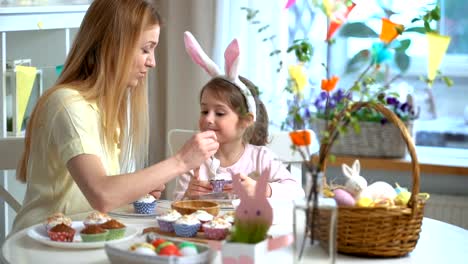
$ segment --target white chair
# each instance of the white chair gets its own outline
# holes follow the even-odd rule
[[[198,131],[193,130],[177,129],[171,129],[168,133],[168,144],[170,155],[174,155],[184,144],[187,140],[191,138],[194,134],[198,132]]]
[[[2,174],[3,178],[2,183],[0,186],[0,196],[1,200],[3,200],[0,206],[3,222],[0,226],[0,232],[6,236],[9,230],[9,210],[8,206],[12,208],[16,212],[18,212],[21,206],[21,205],[9,191],[8,188],[8,176],[16,174],[8,174],[6,170],[16,170],[18,164],[20,160],[22,152],[24,148],[24,138],[20,137],[12,137],[10,138],[0,138],[0,170]]]

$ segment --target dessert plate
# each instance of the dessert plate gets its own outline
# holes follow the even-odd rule
[[[64,242],[52,241],[49,237],[46,230],[44,224],[38,224],[29,228],[27,232],[27,235],[34,240],[46,245],[54,247],[63,248],[90,249],[88,248],[102,248],[107,243],[112,243],[125,241],[131,239],[137,235],[138,231],[135,227],[126,225],[126,231],[123,238],[109,241],[89,242],[82,242],[80,235],[80,231],[85,227],[81,221],[72,221],[72,227],[76,230],[73,242]]]

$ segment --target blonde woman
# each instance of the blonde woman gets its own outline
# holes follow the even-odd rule
[[[148,128],[147,90],[143,80],[149,69],[155,67],[154,53],[159,40],[161,19],[151,0],[95,0],[89,8],[80,28],[57,83],[40,98],[27,125],[24,154],[18,168],[18,179],[28,184],[22,207],[15,220],[12,233],[40,222],[56,212],[72,215],[95,210],[107,212],[131,202],[148,193],[158,198],[166,183],[177,176],[197,167],[216,152],[218,147],[215,133],[211,131],[200,133],[191,138],[176,155],[144,169],[147,160]]]

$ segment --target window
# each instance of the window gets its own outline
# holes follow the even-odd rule
[[[407,52],[410,57],[410,66],[401,81],[414,96],[416,105],[420,110],[420,118],[415,121],[416,144],[428,146],[468,148],[468,115],[463,113],[468,111],[468,101],[465,95],[468,91],[468,19],[464,13],[468,8],[468,1],[446,0],[441,0],[440,3],[442,19],[438,25],[431,25],[438,28],[441,34],[451,36],[451,43],[440,67],[441,73],[453,79],[455,83],[454,87],[448,88],[442,83],[435,83],[432,88],[428,88],[418,77],[426,75],[427,55],[428,51],[426,35],[416,33],[405,33],[403,38],[411,38],[411,45]],[[381,22],[380,18],[386,16],[379,3],[396,13],[390,16],[392,21],[409,26],[421,26],[422,22],[411,24],[412,19],[421,15],[424,7],[430,10],[435,7],[435,0],[419,0],[415,1],[399,0],[387,0],[377,1],[355,0],[356,6],[349,16],[349,22],[363,21],[376,32],[380,32]],[[311,1],[297,0],[296,5],[289,9],[290,14],[289,25],[289,41],[306,36],[311,40],[314,46],[314,66],[325,61],[325,47],[324,42],[326,27],[326,21],[321,13],[310,5]],[[338,54],[332,57],[332,73],[342,76],[347,60],[365,47],[370,47],[376,39],[368,38],[339,38],[339,32],[335,35],[338,47],[334,47],[334,52]],[[309,71],[320,77],[312,78],[310,82],[316,82],[325,75],[319,72],[324,70],[319,68],[309,69]]]

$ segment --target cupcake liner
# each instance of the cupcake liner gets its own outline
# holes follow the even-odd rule
[[[213,192],[218,193],[223,191],[223,188],[225,184],[233,183],[232,182],[232,180],[210,180],[210,184],[212,185],[213,191]]]
[[[196,236],[201,224],[199,223],[193,225],[181,224],[174,223],[174,229],[177,236],[184,237],[192,237]]]
[[[137,202],[133,202],[134,209],[137,214],[154,214],[155,212],[156,205],[156,201],[155,201],[151,203],[140,202],[136,201]]]
[[[119,239],[125,236],[126,227],[122,228],[114,229],[107,229],[109,232],[106,237],[106,241]]]
[[[158,223],[159,227],[162,232],[174,232],[174,222],[172,221],[167,221],[158,219]]]
[[[58,232],[48,231],[49,238],[53,241],[64,242],[73,242],[75,231],[74,229],[73,231],[67,232]]]
[[[207,239],[216,240],[222,240],[226,238],[229,232],[229,229],[227,228],[212,228],[204,226],[204,234]]]
[[[81,238],[83,242],[91,242],[106,241],[109,232],[107,229],[104,233],[90,234],[86,234],[80,233]]]

